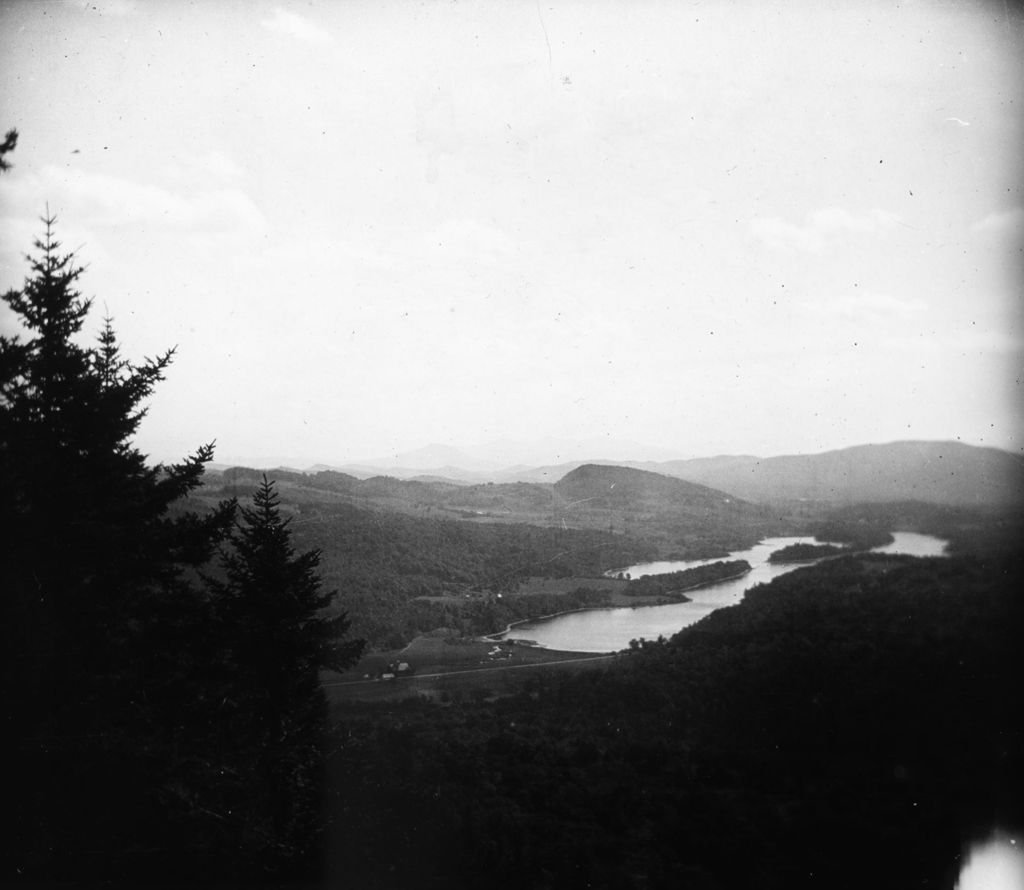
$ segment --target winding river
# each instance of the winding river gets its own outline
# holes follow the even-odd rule
[[[517,624],[503,634],[503,638],[530,641],[541,647],[555,650],[600,653],[626,649],[632,639],[655,639],[660,635],[667,637],[696,622],[716,609],[738,603],[747,589],[798,568],[805,564],[771,564],[766,561],[771,552],[794,543],[818,543],[812,537],[769,537],[748,550],[729,553],[728,560],[745,559],[752,567],[752,571],[741,577],[688,591],[690,602],[658,606],[595,609],[565,613],[536,621]],[[876,549],[872,552],[921,556],[944,555],[945,542],[935,537],[909,532],[894,532],[894,542]],[[633,577],[677,571],[720,561],[715,559],[688,561],[665,561],[639,564],[620,569]]]

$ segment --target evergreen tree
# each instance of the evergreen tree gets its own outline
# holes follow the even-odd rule
[[[18,134],[15,129],[11,129],[6,134],[3,142],[0,142],[0,172],[8,171],[11,165],[6,159],[6,155],[13,151],[17,145]]]
[[[230,698],[224,712],[239,750],[251,752],[251,770],[262,782],[263,799],[254,801],[256,809],[246,815],[271,843],[262,845],[270,867],[293,869],[310,863],[319,828],[323,736],[327,725],[326,702],[319,678],[320,669],[342,670],[359,660],[365,641],[345,639],[351,623],[345,613],[325,614],[337,592],[323,592],[317,570],[321,554],[317,549],[298,554],[291,543],[290,519],[282,518],[275,486],[264,475],[249,507],[243,507],[227,548],[222,551],[223,578],[209,579],[226,632]]]
[[[0,612],[5,736],[14,742],[16,771],[7,808],[18,808],[19,822],[2,866],[37,878],[127,873],[152,839],[146,836],[146,818],[165,808],[159,799],[164,784],[175,782],[172,751],[196,749],[197,711],[205,696],[192,685],[212,656],[215,640],[198,647],[211,616],[201,589],[188,581],[188,573],[206,562],[232,522],[234,505],[227,502],[201,517],[175,506],[199,485],[213,445],[206,445],[179,464],[150,466],[131,440],[145,414],[144,404],[170,364],[174,350],[136,365],[123,358],[109,318],[95,346],[82,345],[79,338],[91,305],[76,288],[83,270],[54,237],[55,218],[47,216],[24,286],[1,296],[22,327],[21,335],[0,336],[0,529],[8,554]]]

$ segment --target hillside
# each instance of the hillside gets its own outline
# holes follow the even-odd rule
[[[363,480],[332,470],[307,474],[281,469],[266,472],[276,483],[284,512],[291,514],[297,547],[322,550],[321,574],[327,587],[340,590],[339,604],[355,618],[354,631],[377,645],[400,645],[424,631],[482,621],[480,610],[495,612],[490,632],[504,627],[490,599],[498,593],[509,594],[535,578],[574,578],[576,587],[585,587],[610,569],[656,558],[722,557],[782,528],[766,510],[706,487],[659,474],[619,467],[584,466],[571,472],[555,485],[523,483],[464,485],[378,476]],[[190,507],[201,508],[226,497],[247,498],[264,472],[238,466],[210,476]]]
[[[338,875],[363,887],[476,887],[482,873],[491,887],[905,888],[954,886],[964,844],[1000,825],[1019,825],[1023,814],[1024,752],[1020,709],[1011,707],[1021,666],[1020,565],[969,560],[863,556],[842,558],[781,577],[660,645],[646,645],[596,671],[551,676],[515,697],[492,699],[485,693],[440,707],[421,702],[342,711],[346,743],[332,760],[335,820],[329,845]],[[393,849],[407,852],[393,868]],[[359,825],[344,817],[359,811]]]
[[[525,482],[458,484],[439,479],[400,479],[385,475],[363,479],[331,470],[305,474],[283,470],[266,471],[277,482],[285,502],[300,505],[326,500],[438,519],[461,519],[482,522],[500,522],[599,530],[626,534],[655,542],[665,551],[698,557],[719,555],[779,527],[765,508],[746,502],[727,493],[662,474],[625,467],[589,464],[573,469],[554,484]],[[210,478],[207,490],[225,495],[243,495],[262,478],[262,471],[236,466]]]
[[[989,508],[1002,508],[1024,504],[1024,457],[1004,451],[954,442],[910,441],[856,446],[817,454],[772,456],[730,455],[661,461],[589,459],[546,464],[486,468],[477,460],[459,464],[457,452],[423,449],[422,461],[410,465],[396,464],[387,468],[351,465],[342,468],[350,478],[365,478],[386,472],[388,476],[405,480],[438,481],[468,485],[523,483],[553,484],[583,465],[625,467],[671,476],[709,487],[757,503],[808,501],[834,505],[914,500],[941,505]],[[431,467],[423,467],[431,458],[446,460]]]
[[[554,486],[555,491],[568,503],[588,501],[599,507],[634,511],[663,509],[672,507],[690,511],[716,511],[732,505],[736,511],[750,507],[726,493],[701,484],[696,484],[659,473],[626,467],[597,464],[585,464],[565,474]]]
[[[1004,507],[1024,503],[1024,458],[1004,451],[952,442],[909,441],[853,447],[814,455],[794,455],[765,458],[728,457],[668,462],[660,466],[662,471],[688,480],[717,488],[756,502],[803,500],[844,503],[913,500],[948,505],[982,507]]]
[[[570,522],[596,528],[602,520],[610,528],[660,542],[664,546],[708,556],[721,555],[739,545],[750,546],[764,536],[780,530],[781,524],[771,511],[761,506],[749,503],[726,492],[658,473],[626,467],[587,464],[570,471],[552,487],[562,504],[562,513]]]

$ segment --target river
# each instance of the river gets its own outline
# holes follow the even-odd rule
[[[696,622],[716,609],[738,603],[747,589],[794,570],[804,564],[773,564],[766,561],[771,552],[794,543],[818,543],[812,537],[770,537],[748,550],[729,553],[728,560],[746,560],[752,567],[752,571],[742,577],[688,591],[690,602],[656,606],[597,609],[565,613],[536,621],[517,624],[503,634],[503,638],[531,641],[540,647],[559,650],[596,653],[616,651],[627,648],[632,639],[656,639],[659,635],[667,637]],[[922,556],[940,556],[945,552],[945,542],[931,536],[907,532],[894,532],[894,543],[877,548],[873,552]],[[620,569],[633,577],[677,571],[720,561],[715,559],[688,561],[666,561],[640,564]]]

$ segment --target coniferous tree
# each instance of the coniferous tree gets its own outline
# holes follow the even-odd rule
[[[24,329],[20,335],[0,336],[0,532],[8,553],[0,610],[5,734],[16,750],[8,808],[20,808],[18,825],[2,867],[38,878],[129,874],[149,843],[146,818],[165,808],[159,799],[164,785],[177,782],[173,752],[197,748],[195,715],[204,694],[192,686],[216,644],[209,639],[203,653],[201,629],[209,626],[209,607],[200,588],[188,581],[186,572],[205,563],[230,524],[235,505],[226,502],[204,517],[171,508],[198,485],[213,448],[208,444],[179,464],[150,466],[131,441],[145,413],[144,404],[173,358],[173,350],[137,365],[123,359],[109,318],[95,347],[79,342],[90,304],[76,289],[82,270],[54,237],[54,218],[47,215],[24,286],[1,297]]]
[[[15,149],[17,143],[18,135],[16,129],[11,129],[5,135],[3,142],[0,142],[0,172],[6,171],[11,168],[10,162],[6,161],[6,156]]]
[[[262,796],[246,816],[260,827],[267,866],[292,870],[309,864],[319,831],[323,738],[327,723],[326,702],[318,675],[321,669],[341,670],[357,661],[365,641],[345,639],[351,623],[345,613],[325,614],[337,592],[323,592],[317,571],[320,550],[297,553],[291,542],[290,519],[281,517],[280,502],[272,483],[264,476],[250,507],[241,507],[241,516],[222,555],[223,577],[209,580],[227,638],[230,698],[224,712],[239,749],[250,752],[250,768],[262,785]]]

